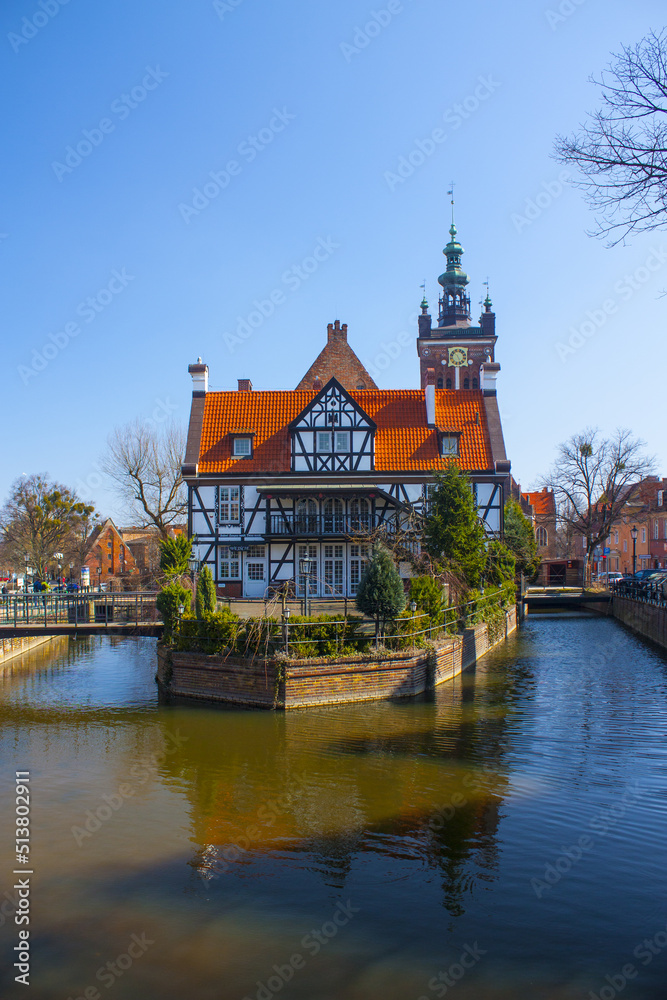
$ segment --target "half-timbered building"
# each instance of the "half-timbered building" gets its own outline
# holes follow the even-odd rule
[[[235,391],[209,391],[208,366],[199,360],[188,368],[193,380],[192,406],[183,474],[189,490],[189,533],[196,537],[196,556],[210,567],[219,593],[234,597],[263,597],[285,582],[292,580],[297,593],[325,597],[355,594],[374,536],[409,536],[411,524],[427,504],[434,471],[444,470],[453,457],[469,473],[480,516],[490,538],[502,536],[504,496],[509,473],[496,397],[498,366],[490,352],[474,354],[474,383],[457,377],[455,388],[445,388],[424,343],[431,340],[421,322],[417,344],[422,370],[421,389],[385,390],[378,388],[347,342],[347,327],[337,322],[328,326],[327,344],[293,391],[254,391],[250,379],[240,379]],[[458,338],[466,339],[465,300],[459,296],[455,321],[431,339],[451,347]],[[307,557],[314,568],[307,578],[300,573],[301,560]],[[451,298],[455,280],[450,277],[442,296]],[[456,264],[463,249],[456,243]],[[475,329],[467,338],[481,338]]]

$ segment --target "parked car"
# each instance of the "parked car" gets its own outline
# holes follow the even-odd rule
[[[598,579],[600,582],[609,583],[623,579],[623,575],[621,572],[613,571],[612,572],[604,573],[599,574]]]
[[[634,576],[633,579],[637,581],[647,581],[652,579],[656,575],[661,573],[661,571],[654,568],[652,569],[645,569],[637,571]]]

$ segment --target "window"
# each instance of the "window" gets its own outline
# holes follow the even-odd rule
[[[233,441],[233,457],[251,457],[252,453],[252,440],[250,436],[245,437],[235,437]]]
[[[350,545],[350,567],[349,588],[352,595],[356,594],[361,577],[367,565],[369,548],[365,545]]]
[[[619,534],[618,530],[614,530],[614,544],[618,546],[619,540]]]
[[[582,536],[582,547],[584,551],[586,550],[587,546],[587,541],[585,536]]]
[[[468,377],[464,378],[464,383],[463,387],[465,391],[466,390],[470,388],[470,381]]]
[[[112,543],[111,541],[107,541],[107,547],[110,548],[112,547]]]
[[[646,542],[646,528],[642,528],[641,537],[642,544]]]
[[[654,523],[654,539],[657,540],[659,539],[659,521],[656,519]]]
[[[313,533],[317,531],[318,515],[318,503],[313,499],[298,499],[296,505],[296,521],[295,528],[299,532]]]
[[[663,519],[663,536],[667,541],[667,519]]]
[[[537,545],[540,547],[546,547],[548,543],[548,536],[547,529],[542,526],[537,527],[536,535]]]
[[[663,506],[663,501],[664,491],[661,490],[657,492],[657,505],[659,506]]]
[[[356,531],[368,529],[370,524],[369,501],[364,498],[353,498],[350,502],[350,525],[351,529]]]
[[[627,539],[624,539],[623,542],[623,552],[626,553],[627,553],[628,549],[628,546]]]
[[[247,562],[247,574],[248,580],[255,581],[264,581],[265,567],[263,562]]]
[[[473,390],[477,390],[478,388],[478,379],[475,377],[473,377],[472,382],[472,386]]]
[[[451,391],[452,386],[452,382],[451,378],[447,378],[446,381],[446,389],[450,389]]]
[[[237,523],[240,519],[240,487],[219,487],[219,521],[222,523]]]
[[[349,452],[349,432],[345,431],[335,431],[335,452]]]
[[[362,382],[356,385],[358,386],[356,387],[358,391],[364,391],[366,387],[365,385],[366,384]]]
[[[437,387],[438,389],[442,389],[443,387],[443,380],[442,378],[438,378],[437,381]]]
[[[247,558],[262,559],[265,557],[265,545],[250,545],[247,551]]]
[[[454,435],[443,435],[441,439],[441,453],[443,456],[452,455],[458,455],[458,436]]]
[[[239,553],[223,545],[220,549],[220,576],[224,579],[240,579],[240,570]]]
[[[619,569],[619,558],[615,558],[615,570],[618,571]]]
[[[316,431],[317,449],[318,452],[331,452],[332,438],[331,432],[327,431]]]
[[[325,533],[341,533],[344,528],[344,505],[342,500],[338,499],[327,499],[324,505],[324,518],[323,529]]]

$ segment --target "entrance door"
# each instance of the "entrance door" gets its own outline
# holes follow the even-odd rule
[[[248,597],[264,597],[267,585],[266,560],[266,545],[253,545],[248,548],[244,561],[244,594]]]
[[[553,564],[549,564],[549,584],[555,586],[564,586],[566,581],[566,563],[557,564]]]
[[[344,548],[343,544],[331,545],[324,545],[324,583],[325,585],[324,596],[330,597],[342,596],[344,593]]]
[[[362,575],[367,565],[369,554],[369,546],[365,545],[351,544],[350,550],[349,589],[349,594],[353,596],[356,595],[359,583]]]

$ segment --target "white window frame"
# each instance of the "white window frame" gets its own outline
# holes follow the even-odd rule
[[[233,439],[233,457],[240,458],[250,458],[252,455],[252,440],[251,436],[238,436]]]
[[[240,553],[231,549],[227,546],[220,546],[219,553],[220,578],[226,580],[241,580],[241,566]]]
[[[663,506],[663,501],[664,491],[660,489],[657,493],[657,506]]]
[[[646,529],[645,527],[641,529],[641,541],[642,543],[646,543],[647,538],[647,534]]]
[[[338,453],[347,453],[350,449],[350,433],[346,430],[336,430],[334,433],[334,450]]]
[[[331,453],[332,449],[332,432],[328,430],[318,430],[315,432],[316,438],[316,451],[319,453]]]
[[[441,455],[445,457],[459,454],[459,439],[457,435],[447,435],[443,434],[441,438]]]
[[[656,517],[656,519],[654,522],[654,540],[659,540],[659,521]]]
[[[219,523],[224,524],[233,524],[240,523],[241,517],[241,487],[237,486],[228,486],[230,487],[219,486]]]
[[[254,582],[265,581],[266,570],[264,561],[254,561],[250,562],[246,561],[246,567],[247,579]]]

